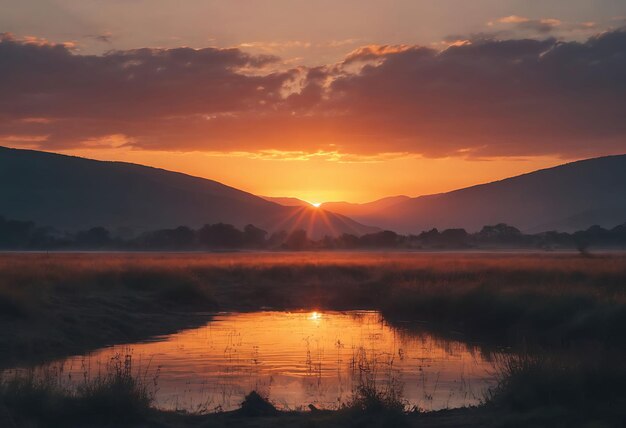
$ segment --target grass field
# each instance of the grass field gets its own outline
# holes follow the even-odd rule
[[[45,355],[47,349],[70,352],[81,348],[168,332],[207,319],[197,316],[197,311],[279,309],[379,309],[390,320],[418,320],[461,331],[472,337],[508,344],[524,339],[539,343],[568,344],[572,341],[591,340],[618,347],[626,342],[626,257],[619,255],[584,257],[572,254],[538,254],[300,253],[239,253],[237,254],[10,254],[0,256],[0,322],[14,327],[0,333],[0,361],[13,356]]]
[[[0,364],[6,367],[81,352],[108,344],[130,342],[204,323],[216,310],[301,309],[379,309],[389,322],[422,321],[424,328],[459,332],[468,341],[479,341],[487,345],[505,345],[526,350],[551,349],[550,356],[572,348],[591,350],[584,361],[535,357],[502,366],[501,382],[484,407],[440,414],[400,417],[397,423],[424,426],[463,426],[462,421],[498,426],[493,416],[496,410],[507,426],[556,426],[555,421],[572,424],[580,420],[599,421],[607,426],[620,422],[625,376],[619,362],[626,343],[626,256],[617,253],[584,257],[574,254],[540,253],[259,253],[189,254],[56,253],[50,254],[0,254]],[[286,423],[309,426],[360,425],[353,409],[348,418],[343,411],[338,414],[275,415],[267,418],[267,426]],[[210,423],[191,415],[172,415],[153,411],[143,398],[136,404],[149,410],[133,413],[141,421],[150,420],[165,426]],[[247,419],[236,423],[223,414],[212,422],[234,426],[259,426]],[[20,390],[58,397],[67,393],[32,387]],[[75,394],[63,401],[71,408],[86,397]],[[5,383],[3,392],[5,403],[12,394]]]

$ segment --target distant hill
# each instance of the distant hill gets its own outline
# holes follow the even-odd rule
[[[311,207],[312,204],[297,198],[291,197],[276,197],[260,196],[265,200],[279,204],[285,206],[290,206]]]
[[[415,233],[433,228],[464,228],[471,232],[479,230],[483,225],[507,223],[529,233],[552,230],[567,231],[583,230],[594,224],[609,228],[626,222],[626,154],[579,161],[502,180],[445,193],[412,198],[402,197],[381,200],[366,204],[326,203],[323,207],[350,217],[357,221],[404,233]]]
[[[314,238],[344,233],[361,234],[373,232],[379,229],[362,225],[346,217],[312,207],[291,207],[283,206],[215,181],[130,163],[98,161],[37,151],[12,149],[0,147],[0,215],[14,219],[33,221],[40,225],[52,226],[60,230],[74,231],[101,225],[111,229],[128,228],[137,232],[184,225],[196,228],[208,223],[224,222],[240,227],[250,223],[269,231],[304,229]]]
[[[359,216],[367,216],[381,212],[396,204],[410,200],[411,198],[407,196],[402,195],[398,196],[393,196],[384,198],[371,202],[361,204],[345,202],[325,202],[319,207],[335,212],[340,212],[344,215],[349,216],[353,214]]]

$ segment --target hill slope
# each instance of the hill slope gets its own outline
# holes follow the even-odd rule
[[[265,200],[276,203],[280,205],[289,206],[311,207],[312,204],[297,198],[291,197],[276,197],[260,196]]]
[[[8,218],[33,221],[39,224],[70,231],[98,226],[114,229],[124,227],[139,231],[183,225],[198,227],[204,224],[222,222],[241,227],[250,223],[270,231],[304,229],[314,238],[343,233],[363,234],[378,230],[359,224],[346,217],[310,207],[286,207],[214,181],[140,165],[118,162],[104,162],[37,151],[0,148],[0,214]]]
[[[626,221],[626,154],[579,161],[494,182],[445,193],[414,198],[400,198],[393,203],[376,208],[377,202],[368,204],[324,204],[323,207],[351,217],[356,220],[380,227],[407,233],[415,233],[435,227],[440,229],[461,227],[471,231],[479,230],[483,225],[504,222],[517,227],[526,232],[537,232],[549,230],[570,231],[584,229],[595,224],[611,228]]]
[[[344,202],[324,202],[320,207],[330,211],[343,213],[341,214],[349,216],[352,214],[359,216],[366,216],[378,213],[383,211],[401,202],[404,202],[411,199],[409,196],[400,195],[396,196],[387,197],[363,204]]]

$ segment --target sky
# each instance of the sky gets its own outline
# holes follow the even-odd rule
[[[185,0],[0,0],[0,145],[58,152],[100,159],[130,161],[206,177],[260,195],[297,197],[313,202],[344,200],[360,203],[397,194],[413,196],[440,192],[499,179],[578,159],[626,152],[626,3],[622,0],[314,0]]]

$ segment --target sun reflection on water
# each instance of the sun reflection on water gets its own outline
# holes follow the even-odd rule
[[[322,313],[315,311],[314,311],[310,313],[309,318],[309,319],[313,321],[317,321],[321,320],[322,316]]]
[[[267,312],[218,314],[205,326],[163,337],[156,341],[131,344],[132,360],[142,362],[142,373],[158,367],[158,391],[156,395],[156,406],[170,410],[229,410],[238,408],[244,396],[253,389],[264,391],[278,407],[288,409],[306,408],[310,403],[319,408],[336,408],[349,399],[364,366],[382,382],[392,379],[402,381],[404,398],[411,404],[427,410],[433,410],[478,404],[486,387],[492,384],[492,362],[476,350],[460,342],[441,339],[426,333],[412,334],[397,330],[385,323],[378,312],[323,312],[316,310],[307,312]],[[62,362],[63,372],[73,379],[80,379],[86,367],[95,374],[110,360],[113,353],[127,353],[128,345],[102,349],[87,356],[73,357]]]

